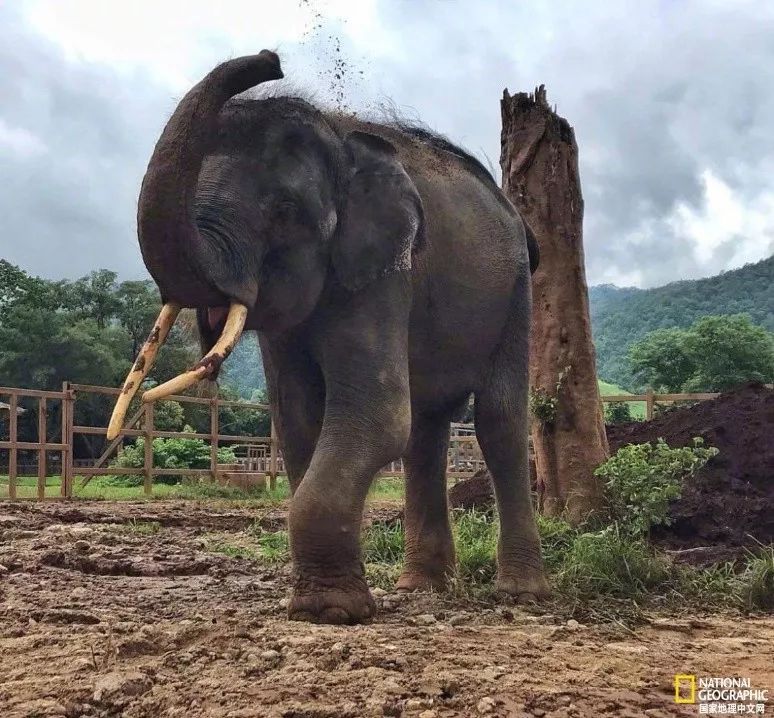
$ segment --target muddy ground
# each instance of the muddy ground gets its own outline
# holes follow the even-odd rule
[[[198,716],[319,718],[373,716],[639,716],[697,715],[697,706],[674,705],[672,684],[674,673],[750,676],[757,687],[774,688],[774,618],[754,619],[735,616],[654,616],[651,624],[634,629],[614,623],[584,625],[565,618],[551,605],[538,609],[466,602],[435,595],[379,595],[380,613],[373,625],[354,627],[315,626],[285,621],[284,604],[290,588],[288,568],[211,552],[212,536],[236,541],[257,516],[268,531],[283,526],[285,509],[229,508],[223,504],[179,502],[0,503],[0,717],[23,716]],[[146,521],[160,523],[157,533],[141,533]]]

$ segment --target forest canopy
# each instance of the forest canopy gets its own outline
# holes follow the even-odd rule
[[[52,281],[33,276],[4,260],[0,260],[0,385],[52,390],[60,390],[64,382],[120,387],[139,349],[152,327],[161,305],[157,288],[151,280],[118,282],[116,273],[103,268],[75,281]],[[265,402],[263,369],[254,333],[248,331],[224,366],[219,382],[219,395],[224,398]],[[189,313],[175,325],[149,376],[152,383],[165,381],[190,367],[200,355],[193,314]],[[209,410],[196,404],[181,405],[165,401],[156,410],[156,428],[179,430],[188,425],[199,431],[209,430]],[[268,435],[268,415],[250,410],[224,408],[221,412],[221,430],[234,434]],[[85,395],[76,404],[76,423],[105,426],[112,404],[107,396]],[[20,438],[27,440],[35,436],[34,413],[28,411],[20,421]],[[51,415],[52,429],[58,418]],[[90,454],[95,447],[86,447],[85,451]]]
[[[705,279],[677,282],[653,289],[620,288],[613,285],[590,286],[589,294],[592,325],[596,350],[598,376],[636,393],[645,387],[642,375],[637,376],[635,367],[630,364],[628,356],[630,347],[656,329],[688,328],[701,316],[747,314],[753,324],[774,332],[774,256],[760,262]]]

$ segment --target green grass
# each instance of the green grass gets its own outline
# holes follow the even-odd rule
[[[256,501],[260,503],[280,503],[290,497],[289,485],[286,478],[279,477],[275,489],[245,491],[237,488],[208,483],[194,484],[171,484],[154,483],[151,496],[147,497],[144,493],[143,486],[133,486],[123,485],[112,476],[95,476],[85,487],[81,486],[83,476],[75,476],[73,493],[76,498],[111,501],[178,498],[187,499],[221,499],[239,501]],[[373,484],[369,492],[369,499],[381,501],[397,501],[402,500],[404,493],[403,479],[398,477],[379,477]],[[19,476],[16,483],[18,499],[37,498],[37,477],[27,476]],[[46,480],[46,497],[56,497],[60,495],[61,478],[57,476],[49,476]],[[8,497],[8,475],[0,475],[0,499]]]
[[[774,547],[763,548],[738,565],[727,563],[704,569],[674,563],[669,556],[639,537],[634,537],[613,525],[601,530],[575,529],[562,520],[538,516],[538,522],[544,559],[555,595],[553,610],[605,620],[641,621],[649,609],[665,609],[676,612],[689,605],[696,613],[711,610],[771,610],[774,606]],[[453,585],[455,596],[491,601],[496,570],[495,556],[498,532],[498,520],[489,513],[474,511],[454,511],[452,527],[457,555],[457,573]],[[372,585],[391,590],[400,572],[404,547],[403,528],[399,522],[374,524],[364,531],[363,544],[367,578]]]
[[[744,584],[742,591],[742,597],[747,607],[751,609],[757,608],[767,610],[774,610],[774,546],[762,547],[758,554],[751,553],[743,576]]]
[[[286,478],[279,477],[275,489],[245,491],[238,488],[207,483],[197,484],[180,483],[175,485],[154,483],[151,496],[146,496],[142,486],[131,486],[121,485],[111,476],[96,476],[85,486],[81,486],[83,477],[75,476],[73,486],[73,497],[84,499],[117,501],[128,500],[155,500],[176,498],[200,500],[213,499],[223,499],[264,504],[279,503],[288,498],[290,493]],[[17,478],[17,497],[21,499],[37,497],[37,477],[21,476]],[[61,478],[57,476],[49,476],[46,480],[46,497],[56,497],[60,495]],[[0,476],[0,499],[8,497],[8,475]]]
[[[602,396],[625,395],[631,394],[631,392],[625,390],[617,385],[598,379],[599,391]],[[628,403],[632,418],[638,420],[644,420],[645,416],[645,410],[646,406],[644,401],[633,401]]]
[[[395,501],[402,500],[404,496],[404,479],[401,477],[379,477],[373,482],[368,493],[368,498],[373,500],[386,501]]]
[[[135,519],[130,519],[127,523],[121,525],[121,529],[130,533],[141,535],[153,535],[157,533],[161,530],[161,524],[156,521],[138,521]]]

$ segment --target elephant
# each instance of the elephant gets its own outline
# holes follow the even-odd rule
[[[477,437],[493,480],[500,520],[496,589],[521,601],[537,601],[549,594],[532,504],[528,468],[528,358],[532,271],[537,261],[537,242],[482,163],[444,138],[422,128],[362,120],[350,114],[327,111],[295,96],[234,97],[250,88],[283,77],[278,55],[265,50],[218,65],[185,95],[167,123],[150,158],[138,201],[138,233],[143,259],[161,294],[163,310],[124,383],[109,427],[110,437],[120,432],[126,410],[181,308],[195,308],[205,356],[191,370],[143,394],[147,402],[182,391],[202,379],[213,378],[243,331],[256,330],[264,362],[269,400],[292,493],[288,518],[294,577],[289,619],[338,624],[369,622],[376,613],[361,558],[360,531],[366,494],[379,469],[401,457],[405,468],[405,559],[397,590],[444,589],[456,568],[446,489],[450,423],[473,395]]]

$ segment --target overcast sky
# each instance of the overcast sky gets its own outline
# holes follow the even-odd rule
[[[136,199],[146,163],[163,124],[184,92],[220,60],[266,48],[278,49],[286,75],[297,87],[314,92],[321,102],[338,102],[356,110],[372,110],[388,101],[498,166],[500,124],[499,101],[505,86],[513,93],[546,83],[549,99],[576,129],[586,210],[585,241],[589,282],[645,286],[708,275],[771,255],[774,243],[774,3],[667,0],[611,3],[493,0],[180,0],[116,2],[97,0],[0,0],[0,256],[42,277],[75,278],[101,266],[117,270],[123,279],[146,276],[136,239]],[[347,63],[342,81],[332,76],[338,60]]]

